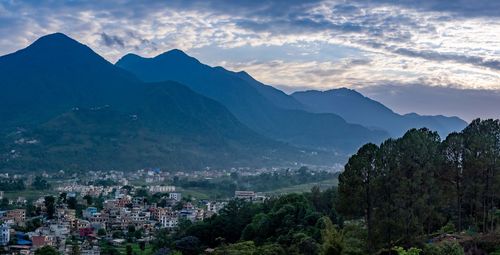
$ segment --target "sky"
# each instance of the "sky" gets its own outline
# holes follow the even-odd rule
[[[88,1],[26,1],[0,0],[0,56],[25,47],[39,37],[49,33],[62,32],[86,44],[113,63],[128,52],[151,57],[177,47],[207,64],[237,71],[244,70],[262,82],[278,87],[288,93],[299,90],[310,89],[324,90],[341,87],[353,88],[401,113],[440,114],[458,116],[468,121],[476,117],[500,119],[500,76],[500,1],[484,0],[360,0],[356,1],[292,0],[269,0],[136,1],[132,0]]]

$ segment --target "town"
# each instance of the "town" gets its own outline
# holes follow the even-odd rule
[[[238,179],[247,184],[254,178],[258,181],[269,176],[297,176],[292,178],[319,181],[327,177],[335,177],[336,169],[312,171],[304,167],[297,170],[283,169],[242,169],[184,172],[173,173],[156,169],[143,169],[130,173],[118,171],[91,171],[84,173],[66,173],[62,171],[57,173],[27,176],[3,174],[0,178],[0,184],[4,190],[0,192],[0,224],[0,253],[5,254],[40,254],[36,252],[49,247],[63,254],[82,254],[87,255],[108,254],[110,249],[126,254],[148,254],[157,231],[162,230],[172,232],[185,222],[198,222],[216,215],[229,201],[236,199],[259,203],[268,199],[272,194],[250,190],[239,190]],[[188,189],[189,185],[197,187],[207,185],[215,190],[223,190],[225,177],[237,184],[233,188],[221,193],[226,195],[207,196],[206,193],[218,193],[209,191],[201,192],[193,192],[197,189]]]

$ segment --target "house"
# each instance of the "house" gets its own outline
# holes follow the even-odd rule
[[[10,229],[8,225],[4,223],[0,227],[0,246],[4,246],[8,245],[8,244],[10,240]]]
[[[175,186],[163,186],[157,185],[155,186],[151,186],[149,187],[149,191],[152,193],[160,193],[175,192]]]
[[[84,218],[88,219],[92,217],[93,215],[97,213],[97,208],[95,207],[88,207],[84,212],[83,210],[83,214],[82,212]]]
[[[235,191],[235,198],[240,199],[247,200],[251,201],[255,199],[256,195],[254,191]]]
[[[162,215],[160,218],[160,223],[162,228],[172,229],[176,227],[177,227],[178,223],[178,218],[177,216],[169,215]]]
[[[47,245],[51,246],[53,245],[52,242],[48,236],[32,236],[32,247],[35,249],[37,249]]]
[[[182,194],[177,192],[171,192],[173,193],[169,193],[169,198],[174,200],[178,202],[181,201],[182,197]]]
[[[26,210],[24,209],[15,209],[7,212],[5,217],[7,221],[10,221],[18,225],[22,225],[26,219]]]
[[[93,229],[91,228],[81,228],[77,231],[79,231],[79,236],[82,237],[86,237],[93,236]]]
[[[225,202],[207,202],[207,212],[215,213],[215,214],[219,212],[219,210],[223,208],[227,203]]]

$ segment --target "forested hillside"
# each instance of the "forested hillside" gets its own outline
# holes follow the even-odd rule
[[[442,142],[437,134],[426,129],[410,130],[402,138],[387,140],[379,146],[372,144],[365,145],[355,155],[351,157],[339,179],[339,199],[337,207],[339,211],[347,219],[364,219],[367,229],[367,245],[371,252],[397,245],[421,245],[438,233],[442,233],[444,228],[457,233],[480,233],[484,235],[494,235],[498,238],[498,226],[500,218],[500,137],[500,122],[496,120],[482,120],[476,119],[460,133],[452,133]]]
[[[390,139],[379,145],[367,144],[351,157],[339,179],[339,186],[323,191],[316,187],[309,193],[286,195],[272,198],[262,203],[255,203],[233,200],[217,215],[198,223],[183,222],[176,232],[159,231],[155,248],[162,250],[176,250],[186,254],[198,254],[207,249],[213,249],[213,254],[350,254],[429,254],[433,255],[476,254],[498,254],[500,250],[500,140],[500,122],[496,120],[482,120],[476,119],[460,133],[452,133],[442,141],[437,133],[424,129],[411,129],[400,139]]]

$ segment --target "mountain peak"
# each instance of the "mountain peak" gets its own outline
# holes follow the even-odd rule
[[[167,58],[184,59],[195,59],[187,54],[183,51],[179,49],[174,49],[167,51],[155,57],[157,59]]]
[[[58,46],[56,47],[67,46],[83,46],[83,44],[82,44],[70,37],[62,33],[56,33],[50,34],[40,37],[27,48],[32,48],[43,47],[41,48],[51,47]]]
[[[345,87],[341,87],[341,88],[332,89],[324,91],[325,93],[334,94],[345,96],[359,96],[364,97],[362,94],[353,89],[350,89]]]
[[[95,67],[96,64],[106,65],[110,65],[110,63],[87,46],[68,36],[62,33],[53,33],[39,38],[26,48],[5,56],[5,57],[16,61],[19,65],[32,66],[36,66],[46,68],[58,68],[61,66],[68,66],[73,65],[75,66],[90,65]]]

